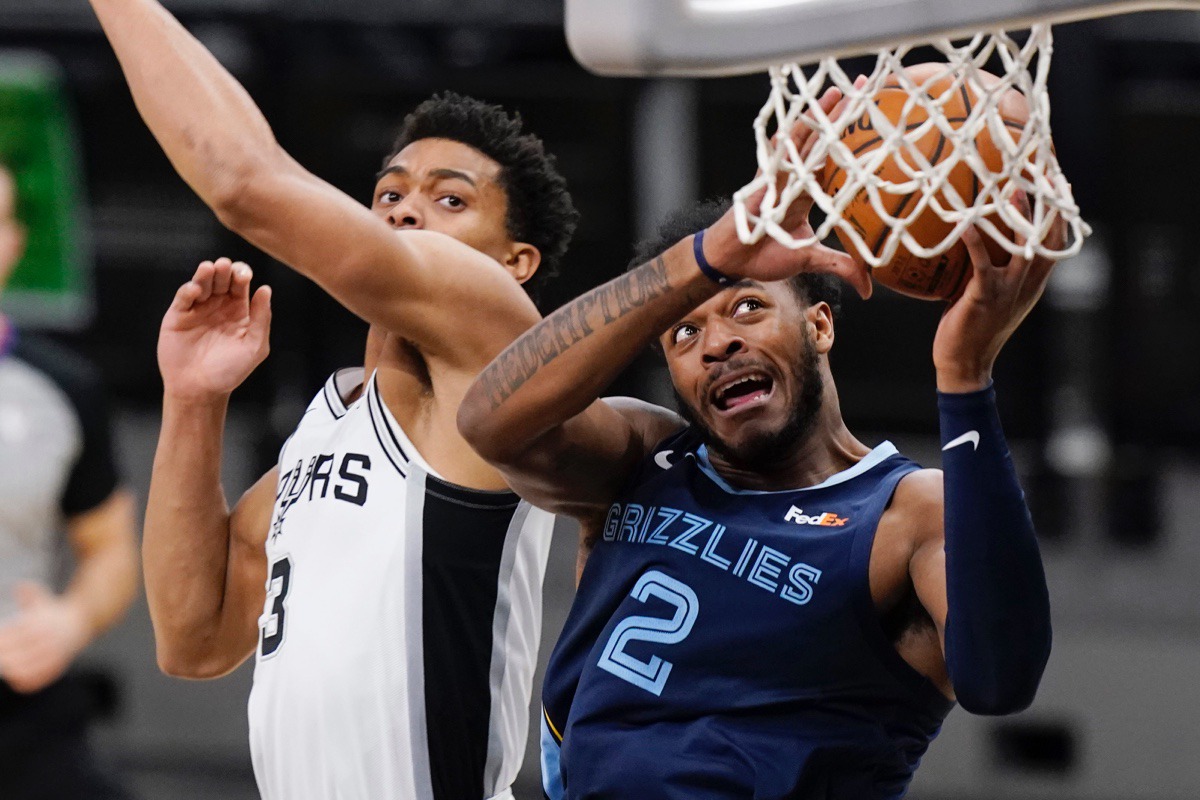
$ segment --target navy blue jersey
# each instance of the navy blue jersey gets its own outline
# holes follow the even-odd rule
[[[689,429],[663,442],[643,463],[610,513],[582,575],[579,591],[549,665],[543,691],[545,787],[549,798],[773,798],[871,800],[902,797],[919,761],[953,704],[903,660],[882,628],[870,593],[868,564],[877,525],[900,479],[919,467],[886,442],[853,467],[809,488],[769,492],[736,490],[716,475],[694,433]]]

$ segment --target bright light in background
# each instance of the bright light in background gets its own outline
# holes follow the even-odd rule
[[[691,0],[688,4],[692,10],[705,13],[716,14],[745,14],[754,12],[821,3],[829,0]]]

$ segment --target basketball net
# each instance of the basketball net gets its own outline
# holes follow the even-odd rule
[[[766,235],[794,250],[826,239],[835,229],[872,268],[888,263],[901,245],[920,258],[933,258],[951,248],[973,224],[1011,253],[1059,259],[1077,254],[1090,230],[1083,220],[1052,148],[1047,80],[1052,51],[1052,36],[1049,24],[1034,25],[1023,46],[1004,31],[978,35],[960,47],[943,38],[931,44],[947,58],[945,68],[918,85],[906,75],[902,61],[913,46],[880,50],[873,71],[858,88],[833,57],[824,59],[809,77],[795,64],[770,68],[771,94],[754,124],[760,175],[733,196],[739,237],[749,245]],[[885,241],[872,247],[842,213],[862,191],[890,231]],[[808,194],[827,216],[811,237],[796,239],[782,224],[788,208],[802,194]],[[1005,124],[997,107],[1005,92],[1015,88],[1025,95],[1030,117],[1019,135]],[[931,210],[953,227],[940,242],[920,243],[908,231],[909,224]],[[849,125],[868,118],[882,140],[878,146],[857,155],[840,139]],[[909,95],[898,122],[892,123],[871,99],[887,84],[900,87]],[[942,108],[965,84],[976,98],[965,120],[950,121]],[[958,164],[966,163],[978,179],[979,192],[975,198],[961,196],[948,178]],[[944,136],[950,151],[933,164],[916,144],[935,128]],[[1042,244],[1056,217],[1067,222],[1072,233],[1061,251]],[[817,101],[829,82],[845,95],[834,120],[824,113]],[[999,170],[992,170],[981,156],[976,141],[985,129],[1002,157]],[[771,137],[774,131],[790,131],[798,124],[814,129],[811,146],[801,153],[790,136]],[[826,163],[846,171],[846,182],[831,194],[822,189],[821,176]],[[884,161],[894,155],[906,179],[898,182],[876,175]],[[998,80],[981,76],[985,64],[997,55],[1004,69]],[[1011,202],[1018,191],[1025,193],[1033,215],[1029,219]],[[766,191],[757,215],[749,212],[746,201],[762,188]],[[900,218],[887,212],[898,208],[895,196],[913,195]],[[926,89],[948,78],[953,83],[934,97]],[[1012,234],[994,224],[998,219]]]

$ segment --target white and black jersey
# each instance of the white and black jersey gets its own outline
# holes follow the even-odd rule
[[[554,517],[521,501],[514,493],[470,490],[442,480],[421,457],[388,410],[372,377],[360,398],[347,408],[342,399],[362,381],[362,370],[344,370],[331,377],[281,451],[279,488],[266,547],[269,573],[249,712],[254,769],[265,800],[386,800],[476,800],[508,796],[525,750],[529,702],[541,626],[541,589]]]

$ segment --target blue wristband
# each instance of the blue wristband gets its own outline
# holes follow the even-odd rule
[[[709,264],[703,252],[703,240],[706,230],[702,229],[694,235],[693,244],[694,255],[700,270],[705,276],[717,284],[724,287],[731,286],[737,283],[737,281],[721,272]]]

